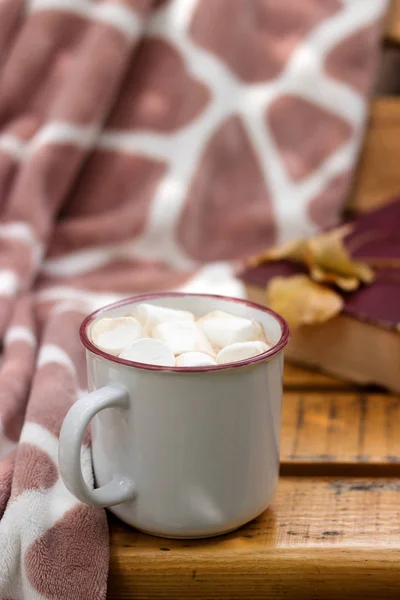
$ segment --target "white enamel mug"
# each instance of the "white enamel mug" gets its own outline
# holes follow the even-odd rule
[[[270,310],[247,301],[201,294],[160,293],[136,297],[104,308],[86,318],[81,327],[80,336],[86,352],[90,393],[75,403],[66,417],[60,434],[59,457],[60,471],[66,486],[77,498],[89,504],[107,507],[123,521],[151,534],[176,538],[213,536],[233,530],[258,516],[270,503],[278,481],[283,359],[283,350],[289,339],[288,326],[282,318]],[[104,353],[90,342],[90,328],[98,317],[115,317],[129,314],[134,305],[143,302],[192,311],[198,317],[217,309],[261,322],[273,348],[263,354],[237,363],[206,367],[166,367],[130,362]],[[81,467],[81,447],[85,429],[92,421],[92,451],[94,472],[97,489],[91,490],[84,480]]]

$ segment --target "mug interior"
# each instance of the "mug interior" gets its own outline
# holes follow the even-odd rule
[[[289,340],[290,335],[288,326],[285,320],[275,312],[260,305],[244,300],[220,296],[200,294],[170,293],[156,293],[137,296],[107,306],[91,314],[83,321],[80,332],[82,344],[90,351],[105,358],[128,366],[132,366],[154,370],[183,371],[181,372],[219,370],[256,362],[273,356],[282,350]],[[90,332],[93,325],[98,319],[114,317],[129,316],[134,306],[143,303],[152,304],[174,309],[187,310],[193,313],[197,319],[212,311],[219,310],[241,317],[249,318],[260,322],[264,329],[268,343],[273,347],[269,350],[249,359],[233,363],[202,367],[166,367],[128,361],[112,355],[104,353],[91,342]]]

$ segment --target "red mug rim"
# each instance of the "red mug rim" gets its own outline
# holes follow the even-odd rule
[[[93,312],[84,319],[80,327],[79,333],[81,342],[86,349],[102,358],[128,367],[139,368],[144,370],[153,371],[180,372],[184,373],[203,372],[211,372],[232,369],[256,363],[272,357],[282,351],[287,344],[290,338],[290,332],[288,324],[279,314],[272,310],[261,305],[248,301],[227,296],[223,296],[210,294],[192,294],[181,292],[160,292],[138,295],[134,296],[105,306]],[[162,298],[164,297],[175,298],[193,297],[227,301],[241,304],[268,314],[274,318],[279,324],[281,328],[281,336],[278,342],[272,348],[265,352],[254,357],[233,363],[229,363],[218,365],[191,367],[173,367],[149,364],[125,360],[119,357],[104,352],[93,344],[90,340],[88,334],[88,329],[91,323],[99,316],[103,313],[111,309],[120,307],[129,304]]]

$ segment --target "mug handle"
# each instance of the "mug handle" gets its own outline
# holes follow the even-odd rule
[[[81,501],[95,506],[106,507],[116,505],[135,498],[136,494],[136,487],[133,481],[127,477],[120,475],[115,475],[109,483],[97,489],[90,489],[83,476],[81,462],[81,448],[84,434],[87,427],[94,416],[103,409],[116,407],[126,409],[129,405],[129,394],[125,387],[118,385],[107,385],[88,394],[75,402],[65,417],[60,433],[59,444],[59,467],[61,476],[68,490]]]

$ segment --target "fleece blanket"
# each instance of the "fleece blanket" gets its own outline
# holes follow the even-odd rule
[[[72,0],[0,0],[0,329],[2,348],[0,371],[0,599],[98,600],[106,596],[109,548],[105,511],[82,504],[68,493],[59,477],[57,462],[58,436],[64,415],[86,388],[84,356],[77,334],[80,321],[87,312],[117,298],[151,290],[180,289],[240,294],[241,290],[233,275],[237,262],[267,246],[335,224],[348,189],[362,137],[369,95],[376,67],[385,0]],[[92,478],[90,446],[84,448],[84,469],[89,482]]]

